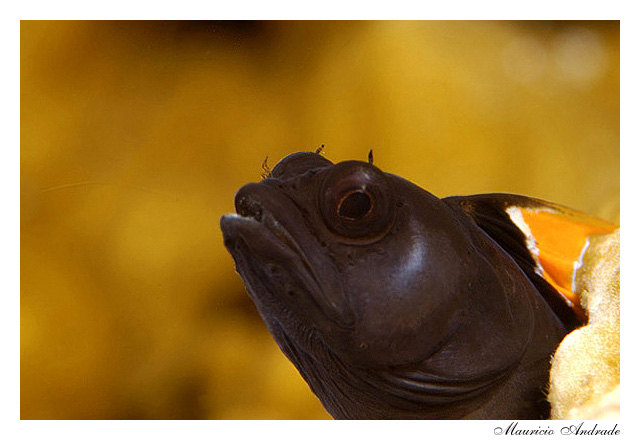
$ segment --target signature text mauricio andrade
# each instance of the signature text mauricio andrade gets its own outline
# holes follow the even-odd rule
[[[558,434],[565,435],[590,436],[615,436],[620,435],[620,429],[617,423],[612,426],[603,426],[598,423],[589,424],[584,422],[568,425],[564,425],[560,427],[550,427],[552,426],[543,427],[539,425],[535,428],[522,426],[517,422],[512,422],[506,427],[497,426],[494,430],[494,435],[521,435],[525,436],[538,435],[554,435]]]

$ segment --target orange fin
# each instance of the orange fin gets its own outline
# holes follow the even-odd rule
[[[596,234],[613,232],[619,226],[559,205],[530,197],[497,193],[457,197],[450,197],[442,200],[460,207],[493,239],[511,256],[537,287],[545,299],[560,318],[569,326],[576,326],[586,322],[586,315],[580,303],[579,292],[575,292],[574,279],[575,273],[582,263],[582,257],[589,244],[589,236]]]
[[[535,242],[535,248],[531,250],[540,267],[544,279],[560,292],[577,314],[585,314],[580,304],[579,292],[575,289],[575,276],[577,271],[582,265],[582,258],[589,245],[589,237],[595,234],[610,233],[617,229],[617,226],[594,217],[557,205],[546,202],[539,201],[528,206],[520,206],[512,205],[506,209],[509,214],[525,235],[530,234]],[[521,217],[526,227],[517,224]]]

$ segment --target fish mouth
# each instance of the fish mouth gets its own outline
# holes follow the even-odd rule
[[[318,255],[320,246],[314,247],[313,240],[305,240],[305,250],[297,237],[309,231],[294,203],[274,189],[261,184],[250,184],[240,189],[236,197],[236,214],[224,214],[220,221],[225,246],[234,258],[237,270],[245,282],[249,294],[262,314],[267,313],[278,303],[303,318],[309,318],[311,322],[317,322],[324,317],[343,327],[351,327],[354,322],[336,270]],[[274,212],[291,214],[276,217]],[[270,315],[269,319],[278,318]]]

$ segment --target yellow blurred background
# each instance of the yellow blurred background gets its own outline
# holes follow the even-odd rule
[[[619,22],[21,22],[21,233],[21,400],[21,419],[197,419],[329,418],[291,364],[282,355],[259,318],[223,246],[218,224],[220,215],[233,210],[233,194],[244,183],[260,180],[262,161],[268,156],[270,166],[291,152],[324,146],[329,160],[364,159],[373,147],[376,166],[407,178],[439,196],[499,191],[520,193],[554,201],[619,222],[620,115]]]

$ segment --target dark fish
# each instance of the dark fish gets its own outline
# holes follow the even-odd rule
[[[318,153],[295,153],[281,160],[262,182],[244,185],[235,197],[236,214],[224,215],[221,220],[224,241],[248,290],[271,334],[333,417],[365,419],[446,418],[491,419],[540,419],[550,414],[546,396],[551,356],[563,337],[586,320],[571,289],[571,274],[591,234],[610,231],[616,226],[547,202],[517,195],[493,194],[440,199],[406,180],[383,172],[369,162],[351,161],[334,164]]]

